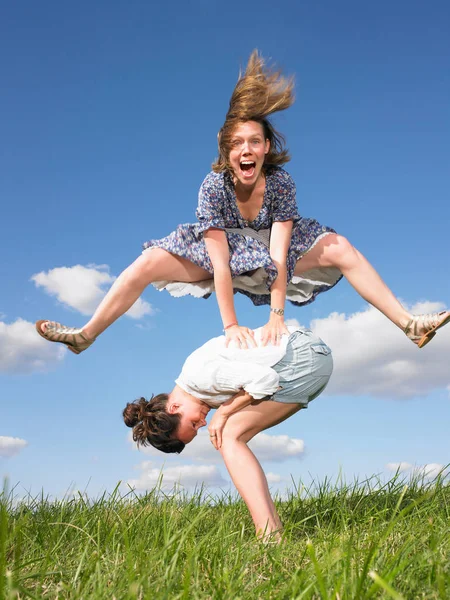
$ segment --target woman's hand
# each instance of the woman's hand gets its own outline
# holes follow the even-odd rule
[[[223,430],[229,416],[226,416],[218,409],[213,416],[209,424],[208,429],[211,442],[216,449],[219,450],[222,444],[222,434]]]
[[[228,347],[231,342],[234,342],[237,348],[245,349],[249,348],[256,347],[256,343],[254,337],[254,332],[249,328],[240,326],[237,324],[229,327],[225,330],[225,338],[226,336],[225,346]]]
[[[278,346],[280,343],[282,335],[289,335],[289,331],[286,326],[284,321],[284,317],[272,312],[268,323],[263,327],[261,337],[262,346],[266,346],[269,342],[273,345]]]

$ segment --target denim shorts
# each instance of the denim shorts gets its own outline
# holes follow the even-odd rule
[[[285,356],[272,367],[280,376],[280,387],[271,399],[278,402],[300,404],[303,408],[307,408],[309,402],[322,393],[329,381],[333,368],[333,361],[330,348],[318,337],[312,331],[305,329],[300,329],[290,334]]]

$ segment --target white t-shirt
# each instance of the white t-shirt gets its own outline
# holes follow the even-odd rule
[[[196,350],[186,359],[181,372],[175,383],[185,391],[200,399],[215,409],[239,391],[243,389],[247,392],[257,401],[275,393],[279,386],[279,375],[272,367],[285,356],[288,339],[288,335],[283,335],[278,346],[269,345],[261,346],[261,336],[262,328],[254,329],[256,348],[240,349],[235,346],[226,348],[224,335],[212,339]],[[301,328],[288,325],[288,329],[291,334]]]

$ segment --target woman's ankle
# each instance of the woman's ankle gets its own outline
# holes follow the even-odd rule
[[[410,313],[406,312],[399,320],[397,324],[399,328],[404,332],[406,328],[410,322],[413,317],[414,316]]]
[[[84,326],[81,330],[83,334],[89,341],[93,341],[98,337],[99,333],[95,331],[93,327],[88,324],[89,325]]]
[[[267,527],[265,531],[260,529],[256,532],[257,537],[262,543],[267,544],[277,544],[281,543],[282,539],[282,529],[278,528],[279,529],[268,530]]]

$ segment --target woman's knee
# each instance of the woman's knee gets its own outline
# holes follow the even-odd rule
[[[158,265],[164,258],[167,253],[166,251],[158,248],[145,251],[133,262],[129,269],[129,276],[140,280],[142,279],[148,282],[152,282],[152,277]]]
[[[221,447],[219,449],[221,456],[227,465],[229,461],[233,462],[240,454],[242,445],[246,444],[247,440],[241,439],[235,436],[229,435],[223,435]]]
[[[247,428],[237,427],[225,427],[222,434],[222,446],[226,448],[231,447],[235,444],[241,442],[246,443],[252,439],[256,433],[256,432]]]
[[[324,249],[324,256],[333,266],[342,267],[349,266],[357,257],[357,252],[353,245],[349,242],[347,238],[341,235],[335,234],[329,244],[325,244]],[[325,242],[328,240],[325,237]]]
[[[139,281],[144,278],[147,279],[151,271],[152,259],[145,255],[148,253],[144,253],[139,256],[122,274],[128,281]]]

